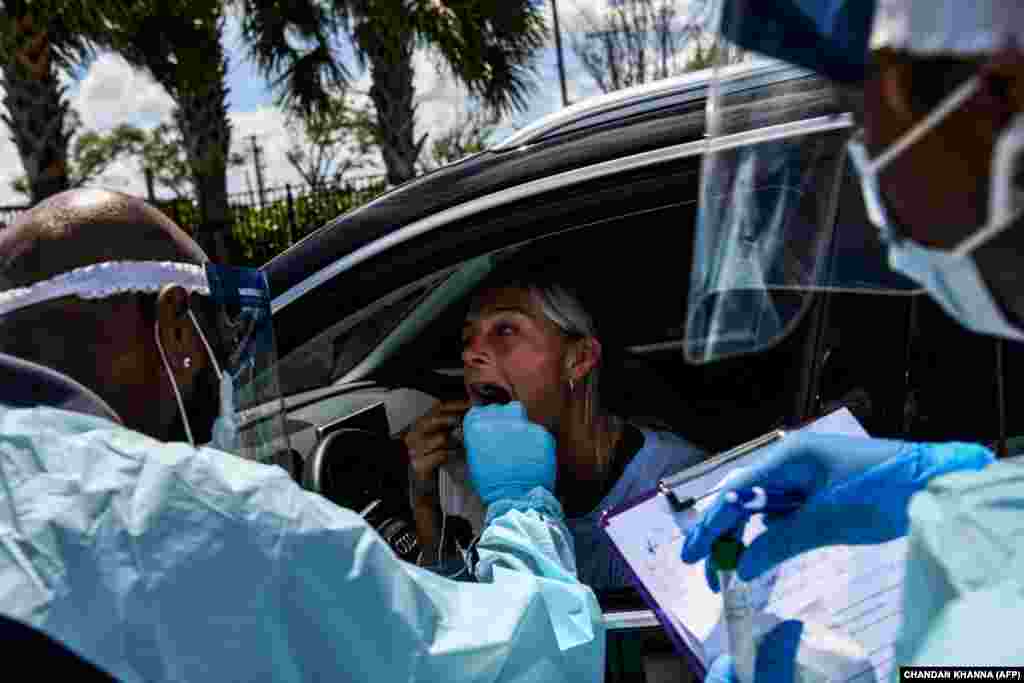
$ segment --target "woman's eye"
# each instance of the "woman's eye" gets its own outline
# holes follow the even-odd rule
[[[495,333],[500,336],[507,336],[514,333],[515,329],[511,324],[505,323],[500,323],[495,326]]]

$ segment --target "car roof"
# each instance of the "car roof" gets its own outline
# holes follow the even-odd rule
[[[704,129],[704,105],[712,72],[707,70],[589,99],[555,113],[519,131],[492,148],[404,183],[365,205],[337,217],[264,265],[272,297],[276,300],[314,274],[357,249],[383,237],[416,220],[505,189],[564,172],[668,146],[700,140]],[[799,79],[820,80],[809,71],[779,63],[754,61],[729,68],[723,73],[725,92],[752,90]]]

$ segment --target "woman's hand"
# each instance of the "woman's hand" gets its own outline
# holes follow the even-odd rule
[[[461,442],[453,435],[453,431],[460,426],[464,415],[472,405],[469,400],[440,402],[415,422],[410,430],[402,438],[408,454],[410,466],[410,498],[414,505],[418,502],[436,500],[438,492],[437,469],[462,450]]]

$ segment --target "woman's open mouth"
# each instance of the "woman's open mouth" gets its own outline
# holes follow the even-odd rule
[[[511,400],[511,392],[503,387],[496,384],[488,383],[472,383],[468,388],[471,400],[475,405],[508,404]]]

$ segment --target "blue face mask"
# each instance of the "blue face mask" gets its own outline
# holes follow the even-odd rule
[[[1024,341],[1024,331],[1011,324],[991,293],[972,253],[1017,222],[1021,216],[1021,196],[1014,183],[1017,161],[1024,147],[1024,114],[1018,115],[1001,135],[994,150],[990,185],[991,191],[987,223],[973,231],[970,237],[951,251],[926,248],[898,234],[886,208],[877,176],[888,164],[979,91],[980,81],[976,76],[958,88],[930,114],[876,158],[871,159],[858,136],[848,143],[849,155],[859,174],[868,216],[880,231],[882,239],[888,246],[890,267],[921,285],[938,304],[965,327],[979,333]]]

